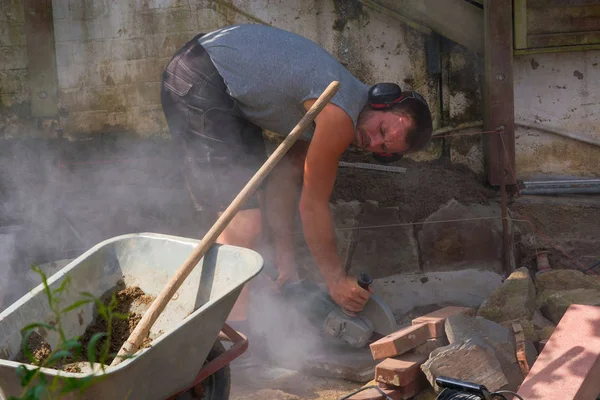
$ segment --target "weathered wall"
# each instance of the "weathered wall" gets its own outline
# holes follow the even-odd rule
[[[27,50],[24,29],[24,13],[23,6],[20,0],[0,1],[0,127],[6,126],[1,122],[11,114],[13,122],[15,117],[23,117],[29,114],[28,96],[29,92],[27,81]]]
[[[132,132],[146,136],[168,134],[159,102],[159,74],[177,48],[195,34],[229,24],[248,22],[269,24],[299,33],[323,45],[364,82],[394,81],[409,89],[423,92],[434,110],[435,126],[453,125],[482,119],[482,58],[447,40],[440,41],[441,74],[429,73],[427,67],[427,37],[386,13],[369,8],[358,1],[274,0],[267,2],[238,0],[53,0],[53,6],[60,104],[60,127],[65,134],[76,137],[102,131]],[[517,119],[558,127],[598,139],[600,132],[597,127],[600,51],[592,51],[515,57],[515,95]],[[26,41],[23,31],[23,8],[21,0],[3,0],[0,6],[0,134],[16,136],[32,133],[31,125],[18,124],[29,114]],[[517,128],[517,167],[519,178],[525,179],[541,175],[598,176],[596,163],[600,150],[589,145],[531,129]],[[483,174],[483,160],[480,136],[461,136],[456,138],[434,141],[428,151],[415,155],[415,159],[428,160],[443,156]]]
[[[520,121],[540,124],[574,133],[585,138],[594,139],[600,143],[600,77],[600,51],[572,52],[515,57],[515,117]],[[598,161],[600,157],[600,147],[594,146],[533,129],[519,128],[516,133],[517,137],[517,164],[520,178],[532,178],[553,175],[599,177],[600,173]]]
[[[73,134],[105,130],[133,131],[145,135],[167,132],[159,102],[159,82],[162,70],[176,49],[198,32],[207,31],[229,24],[250,22],[269,24],[299,33],[321,44],[339,58],[353,72],[367,84],[379,80],[391,80],[424,92],[434,105],[438,87],[426,73],[424,54],[424,38],[419,34],[376,12],[368,11],[355,1],[302,1],[282,0],[265,3],[245,0],[207,1],[155,0],[151,1],[69,0],[54,0],[54,11],[58,73],[65,132]]]

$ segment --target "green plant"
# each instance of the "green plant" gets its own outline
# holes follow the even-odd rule
[[[93,371],[95,364],[99,364],[104,373],[106,366],[105,362],[110,356],[114,358],[115,354],[110,354],[110,345],[113,320],[118,319],[128,319],[127,315],[115,312],[118,304],[114,292],[109,301],[104,302],[87,292],[82,292],[83,299],[61,309],[61,297],[70,284],[70,276],[65,276],[60,286],[52,290],[48,285],[46,276],[39,267],[33,266],[32,269],[41,276],[45,295],[52,313],[52,323],[33,323],[26,326],[21,330],[23,336],[22,347],[23,355],[31,362],[29,366],[21,365],[16,369],[23,389],[20,397],[12,397],[8,400],[23,400],[58,399],[68,393],[78,392],[80,396],[89,387],[103,377],[93,373],[80,378],[69,377],[57,375],[51,380],[41,372],[41,368],[53,368],[60,369],[61,366],[73,361],[89,361]],[[90,339],[85,350],[80,337],[68,338],[63,330],[63,318],[66,314],[74,311],[83,306],[93,302],[96,306],[98,315],[106,321],[107,328],[105,332],[95,333]],[[37,360],[29,348],[30,337],[41,330],[52,331],[58,335],[58,343],[43,360]]]

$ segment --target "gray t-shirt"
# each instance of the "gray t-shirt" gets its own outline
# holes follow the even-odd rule
[[[256,125],[279,134],[287,135],[306,112],[303,106],[305,100],[318,97],[333,80],[340,82],[339,90],[330,102],[342,108],[351,118],[355,126],[360,112],[367,102],[369,88],[355,77],[329,53],[317,44],[299,35],[278,28],[257,24],[243,24],[223,28],[207,34],[198,40],[207,51],[228,88],[229,94],[236,99],[242,114]],[[302,137],[309,140],[314,135],[314,126],[307,128]]]

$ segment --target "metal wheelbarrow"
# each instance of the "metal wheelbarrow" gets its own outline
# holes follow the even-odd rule
[[[213,245],[190,274],[150,330],[151,347],[138,350],[133,357],[115,366],[107,366],[105,372],[94,372],[103,378],[88,388],[81,399],[169,399],[186,398],[227,399],[229,390],[229,375],[225,373],[228,363],[243,353],[248,345],[246,338],[225,324],[226,320],[244,285],[263,269],[263,258],[257,253],[248,249],[224,245]],[[156,296],[171,276],[197,245],[198,240],[151,233],[140,233],[120,236],[101,242],[47,279],[50,288],[57,288],[69,274],[71,283],[60,304],[69,305],[81,299],[80,292],[88,292],[97,297],[115,288],[118,281],[122,280],[128,286],[138,286],[147,294]],[[21,329],[32,322],[51,323],[52,315],[41,284],[0,313],[0,399],[6,399],[10,396],[19,396],[22,390],[17,372],[20,362],[13,361],[20,350],[22,341]],[[93,319],[93,305],[89,303],[63,317],[64,330],[68,338],[80,336]],[[51,379],[60,376],[82,379],[88,374],[68,372],[43,367],[41,373]],[[58,343],[58,336],[52,332],[42,332],[51,348]],[[221,341],[234,342],[226,352]]]

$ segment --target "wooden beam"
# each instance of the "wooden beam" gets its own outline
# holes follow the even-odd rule
[[[513,49],[512,0],[486,0],[484,8],[485,32],[484,113],[484,130],[489,131],[499,129],[502,133],[484,135],[484,148],[488,180],[491,185],[500,185],[504,182],[508,185],[516,184],[514,177],[516,173],[515,161],[514,118],[514,99],[513,76]]]
[[[527,48],[527,0],[514,0],[514,49],[523,49]]]
[[[405,0],[401,1],[391,0],[369,0],[368,2],[393,11],[408,20],[413,21],[441,35],[482,55],[484,54],[483,26],[483,12],[481,8],[469,2],[462,0]]]
[[[31,113],[33,117],[55,117],[58,113],[58,84],[56,64],[55,45],[53,23],[52,0],[23,0],[25,15],[25,31],[27,44],[29,85],[30,93]]]

